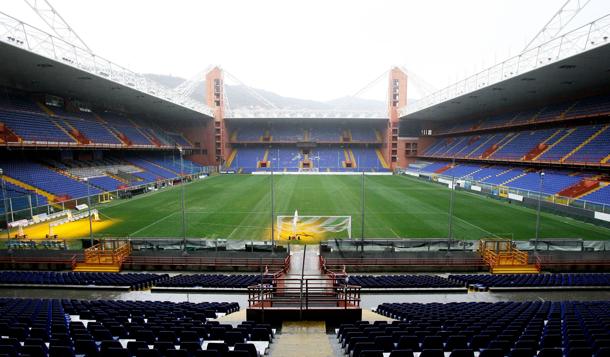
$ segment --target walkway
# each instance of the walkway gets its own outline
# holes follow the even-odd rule
[[[285,321],[282,326],[281,334],[278,334],[274,342],[271,344],[270,357],[334,357],[336,355],[329,339],[335,337],[332,335],[327,335],[324,321]]]

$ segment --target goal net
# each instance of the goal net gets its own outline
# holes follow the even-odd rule
[[[328,237],[346,237],[351,239],[352,223],[351,216],[299,216],[296,211],[293,216],[279,215],[276,219],[277,238],[287,240],[319,240]]]

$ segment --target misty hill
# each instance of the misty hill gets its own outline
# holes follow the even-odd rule
[[[228,100],[228,107],[232,109],[272,109],[272,105],[265,102],[269,102],[281,109],[299,109],[322,110],[359,110],[382,111],[386,109],[386,103],[381,101],[351,97],[344,97],[325,102],[287,97],[265,90],[248,87],[241,85],[227,85],[225,87],[225,93]],[[157,82],[162,85],[169,88],[175,88],[186,80],[183,78],[167,75],[151,74],[145,74],[146,77]],[[204,102],[206,94],[205,91],[205,82],[201,81],[192,91],[191,98],[197,101]]]

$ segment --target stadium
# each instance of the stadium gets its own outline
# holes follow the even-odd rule
[[[212,65],[191,79],[134,71],[96,54],[49,0],[21,2],[39,24],[32,24],[12,15],[10,4],[0,14],[0,357],[62,357],[337,356],[346,357],[610,357],[610,13],[592,20],[574,26],[591,1],[567,0],[522,51],[440,89],[426,92],[427,83],[405,66],[393,66],[353,96],[332,101],[295,99],[251,87],[220,65]],[[374,86],[381,87],[383,101],[359,97]],[[109,34],[103,34],[110,49],[124,46]],[[173,45],[156,38],[154,46],[170,52]],[[175,62],[162,65],[179,67],[181,53],[172,53]],[[144,48],[150,28],[138,34]],[[288,83],[297,77],[279,74]],[[231,23],[244,31],[247,24]],[[243,55],[239,61],[256,61]]]

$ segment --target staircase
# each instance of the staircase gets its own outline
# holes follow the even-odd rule
[[[536,156],[532,157],[531,161],[535,161],[546,152],[556,146],[576,130],[576,128],[571,128],[566,131],[558,140],[551,144],[546,146],[547,147],[536,155]],[[547,139],[547,143],[554,136],[554,134],[551,138]],[[558,130],[561,131],[561,130],[562,129]]]
[[[559,134],[562,130],[563,129],[558,129],[552,134],[543,141],[540,143],[523,157],[522,160],[527,161],[531,161],[535,158],[539,157],[542,153],[543,152],[547,150],[548,146],[547,142],[552,139]]]
[[[22,141],[20,137],[18,136],[10,129],[4,123],[0,123],[0,141],[1,143],[5,143],[9,142],[18,143]]]
[[[50,118],[50,121],[59,129],[65,133],[68,137],[72,138],[75,142],[79,142],[79,140],[69,131],[53,118]]]
[[[348,149],[345,149],[343,150],[344,154],[344,159],[342,163],[343,168],[349,168],[353,167],[354,163],[351,160],[350,153],[349,155]]]
[[[225,163],[225,168],[229,168],[237,155],[238,151],[238,149],[237,148],[233,148],[230,154]]]
[[[525,172],[521,174],[508,180],[503,182],[500,184],[501,186],[506,185],[506,184],[514,181],[526,175],[527,173],[526,174]]]
[[[595,187],[589,191],[575,197],[573,198],[578,199],[579,199],[584,196],[587,195],[591,194],[609,185],[610,185],[610,183],[602,182],[598,182],[599,184]]]
[[[559,161],[563,162],[590,142],[605,131],[610,125],[610,124],[606,124],[596,132],[588,138],[575,148],[569,153]]]
[[[495,135],[492,135],[486,140],[475,148],[475,149],[468,153],[465,157],[468,158],[475,152],[482,148],[485,145],[495,137]]]
[[[484,159],[486,159],[493,155],[496,152],[501,149],[520,135],[520,133],[515,134],[511,133],[510,133],[503,139],[506,139],[497,144],[495,144],[490,148],[485,151],[481,157]]]
[[[600,163],[605,164],[609,162],[610,160],[610,154],[608,155],[603,159],[602,159]]]
[[[587,194],[599,186],[599,182],[596,180],[584,179],[579,182],[564,189],[556,195],[563,197],[575,198],[580,197]]]
[[[353,152],[351,148],[347,150],[350,156],[352,164],[352,167],[355,168],[357,167],[357,161]]]
[[[131,245],[129,241],[123,240],[111,240],[101,242],[89,248],[85,249],[84,254],[84,262],[79,262],[74,265],[72,270],[75,272],[120,272],[123,262],[131,253]]]
[[[265,151],[263,159],[257,162],[257,167],[260,168],[264,168],[269,167],[268,165],[268,161],[269,149],[265,149]]]
[[[380,149],[378,148],[375,150],[380,163],[381,163],[382,167],[386,169],[389,169],[389,166],[384,157]]]
[[[383,139],[380,131],[376,129],[375,128],[375,133],[377,142],[383,142]]]
[[[478,252],[489,267],[492,274],[536,274],[540,272],[540,267],[535,264],[530,264],[528,253],[517,249],[512,241],[503,239],[484,239],[479,242]]]
[[[433,172],[439,174],[444,172],[452,168],[454,166],[451,164],[447,164],[447,165],[441,168],[436,170],[437,171]]]
[[[132,146],[133,143],[131,141],[126,135],[116,129],[116,128],[109,126],[110,131],[116,136],[118,137],[121,142],[122,142],[127,146]]]
[[[77,129],[71,125],[68,121],[62,121],[63,125],[56,120],[57,119],[52,119],[52,122],[57,126],[61,128],[70,136],[76,140],[79,144],[83,144],[84,145],[93,143],[88,138]],[[70,130],[65,130],[63,129],[67,128]],[[65,126],[66,127],[62,128],[64,124]]]

